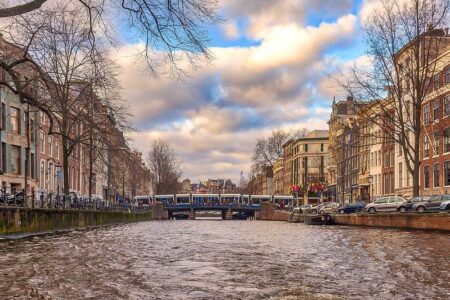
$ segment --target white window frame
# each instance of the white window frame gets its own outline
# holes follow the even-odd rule
[[[50,156],[48,157],[52,157],[53,155],[53,136],[49,135],[48,137],[49,153],[48,155]]]
[[[422,175],[424,180],[423,184],[424,188],[424,190],[428,190],[429,189],[431,184],[430,183],[430,171],[429,167],[431,166],[428,165],[424,165],[422,169],[422,173],[423,173]],[[425,171],[425,167],[429,168],[428,169],[428,182],[429,186],[427,188],[426,185],[426,180]]]
[[[45,125],[46,121],[46,116],[44,112],[42,111],[39,113],[41,114],[40,117],[41,125]]]
[[[45,132],[41,130],[40,133],[39,137],[40,147],[40,152],[41,154],[45,154]]]
[[[439,175],[440,177],[440,164],[441,163],[437,162],[433,164],[433,188],[439,188],[440,181],[438,177],[437,183],[438,181],[438,186],[435,186],[435,166],[438,165],[438,169]]]
[[[443,171],[442,169],[443,173],[443,187],[450,187],[450,185],[446,185],[445,183],[446,183],[445,165],[448,162],[450,165],[450,160],[445,160],[447,161],[443,161],[442,167],[443,165]]]
[[[430,106],[429,103],[425,105],[424,104],[423,111],[423,118],[424,124],[428,124],[431,120],[430,110]],[[426,118],[427,117],[429,118]]]

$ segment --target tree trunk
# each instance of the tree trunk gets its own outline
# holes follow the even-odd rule
[[[414,163],[413,182],[413,197],[418,196],[419,196],[419,191],[420,183],[419,181],[420,167],[419,152],[417,151],[414,155],[415,160]]]
[[[29,128],[30,130],[29,121],[30,123],[29,114],[29,107],[27,104],[26,121],[26,125],[25,123],[26,128],[25,133],[26,131],[27,136],[26,138],[27,142],[25,150],[25,170],[24,179],[24,206],[28,206],[27,203],[28,197],[27,199],[28,191],[28,180],[29,166],[30,146],[30,135]]]
[[[93,175],[93,144],[92,146],[93,141],[92,136],[92,132],[90,135],[89,155],[89,181],[88,185],[89,193],[89,199],[93,198],[92,197],[92,193]]]
[[[69,195],[69,167],[68,163],[69,159],[68,160],[69,156],[67,148],[68,148],[67,141],[67,137],[66,139],[63,135],[62,139],[63,155],[63,168],[64,180],[64,184],[63,191],[65,195]]]

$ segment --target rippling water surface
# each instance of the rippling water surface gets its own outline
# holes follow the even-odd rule
[[[279,222],[237,221],[174,221],[150,222],[72,232],[60,235],[37,237],[0,243],[0,299],[83,299],[266,299],[450,299],[450,234],[440,233],[347,227],[309,226]]]

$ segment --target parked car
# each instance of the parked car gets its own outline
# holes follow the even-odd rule
[[[293,212],[303,213],[307,213],[311,212],[312,206],[312,205],[307,204],[309,205],[303,205],[298,207],[294,207]]]
[[[429,200],[415,203],[412,209],[419,212],[430,211],[435,210],[439,210],[440,208],[441,203],[448,201],[450,201],[450,195],[438,195],[431,197]]]
[[[397,206],[401,203],[406,201],[406,199],[402,197],[396,196],[384,196],[386,197],[381,197],[369,204],[365,207],[365,210],[369,212],[374,213],[378,211],[397,211]]]
[[[336,213],[339,206],[339,204],[334,202],[330,202],[332,203],[327,203],[320,208],[319,212],[320,214],[331,213]]]
[[[398,204],[397,207],[397,211],[402,212],[404,212],[411,211],[414,204],[420,202],[427,201],[433,196],[417,196],[405,201]]]
[[[321,208],[327,204],[328,203],[321,203],[319,204],[311,207],[311,213],[314,213],[315,214],[319,212]]]
[[[357,201],[359,202],[355,202],[341,206],[338,207],[338,212],[341,214],[346,214],[350,213],[361,212],[364,208],[366,205],[367,204],[363,201]]]
[[[445,201],[441,203],[440,208],[442,210],[450,210],[450,201]]]

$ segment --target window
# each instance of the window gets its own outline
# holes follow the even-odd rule
[[[304,144],[304,152],[308,152],[308,144]]]
[[[394,157],[395,159],[394,154],[395,150],[393,148],[391,151],[390,158],[390,162],[389,166],[392,167],[394,167]]]
[[[429,149],[430,145],[428,136],[424,136],[424,142],[423,149],[424,147],[423,154],[423,158],[428,158],[429,156]]]
[[[450,67],[447,67],[444,71],[444,80],[445,84],[449,84],[450,82]]]
[[[42,154],[45,154],[45,133],[42,131],[40,131],[40,150]]]
[[[2,103],[1,106],[2,111],[1,114],[1,127],[2,129],[6,129],[6,107],[5,103]]]
[[[427,93],[430,89],[431,85],[430,80],[429,78],[426,78],[424,82],[424,92]]]
[[[1,154],[2,158],[1,156],[1,167],[0,169],[4,172],[6,172],[6,163],[7,165],[6,156],[6,143],[1,143],[2,148],[0,149],[2,149]]]
[[[439,187],[439,163],[435,163],[433,169],[434,167],[433,174],[433,181],[434,187]]]
[[[29,134],[30,128],[30,124],[29,124],[30,122],[27,117],[27,115],[24,111],[23,116],[24,124],[25,136],[28,136]]]
[[[402,188],[403,186],[403,165],[400,161],[398,168],[399,166],[399,188]]]
[[[424,184],[425,188],[429,188],[430,184],[429,179],[429,166],[424,166],[423,170],[424,174]]]
[[[440,88],[440,74],[438,73],[437,75],[436,73],[433,77],[433,86],[435,90]]]
[[[389,156],[390,152],[388,151],[386,151],[384,157],[385,155],[384,160],[384,167],[388,167],[390,162],[390,158]]]
[[[19,146],[11,145],[11,173],[20,175],[21,173],[21,150]]]
[[[48,139],[49,151],[49,156],[52,157],[53,153],[53,137],[49,135]]]
[[[407,187],[410,183],[411,179],[411,174],[407,168],[406,171],[407,176],[406,181],[406,185]]]
[[[11,131],[16,133],[20,133],[20,111],[18,108],[12,107],[11,108],[10,115],[10,119]]]
[[[450,115],[450,94],[448,95],[446,95],[443,99],[444,112],[444,116],[446,116]]]
[[[438,156],[439,154],[439,132],[437,131],[435,131],[433,136],[434,140],[433,147],[433,156]]]
[[[41,121],[41,125],[45,125],[46,117],[45,113],[41,111],[40,113]]]
[[[59,159],[60,157],[59,152],[60,154],[60,148],[58,140],[57,142],[56,140],[55,145],[56,158]]]
[[[450,127],[444,129],[444,140],[443,138],[444,153],[450,152]]]
[[[324,144],[321,144],[321,152],[325,151],[324,150]]]
[[[400,143],[398,146],[398,156],[402,157],[401,156],[403,155],[403,151],[402,146]]]
[[[29,171],[30,173],[30,177],[33,179],[35,179],[35,155],[34,153],[30,153],[30,167]]]
[[[440,105],[439,101],[434,101],[433,104],[433,119],[436,120],[440,118]]]
[[[426,124],[430,122],[430,108],[428,104],[423,107],[423,113],[424,123]]]
[[[388,174],[384,174],[384,194],[388,194],[389,192],[389,179]]]
[[[385,197],[378,199],[374,202],[378,204],[383,204],[388,203],[388,199],[389,199],[388,197]]]
[[[446,161],[445,163],[444,161],[444,176],[443,180],[444,182],[444,186],[450,186],[450,161]]]

